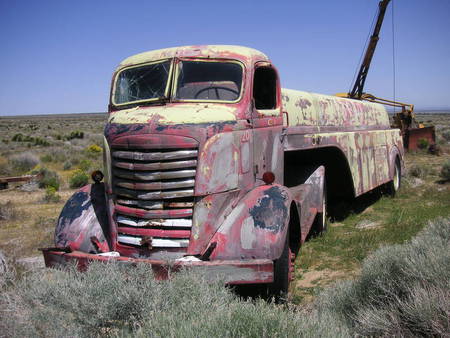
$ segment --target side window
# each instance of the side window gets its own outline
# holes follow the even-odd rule
[[[276,89],[277,77],[276,73],[273,68],[267,67],[259,67],[255,69],[253,87],[253,96],[255,103],[256,109],[275,109],[277,105],[276,98]]]

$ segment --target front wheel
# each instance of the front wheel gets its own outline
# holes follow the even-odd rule
[[[289,233],[287,233],[285,242],[282,254],[278,259],[274,261],[274,278],[273,283],[268,286],[268,295],[270,298],[274,298],[276,303],[283,303],[287,301],[288,295],[288,291],[290,282],[293,272],[293,255],[290,249],[289,244]]]

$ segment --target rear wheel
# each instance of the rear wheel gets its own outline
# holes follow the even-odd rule
[[[387,184],[386,190],[387,194],[393,197],[394,197],[400,188],[401,184],[401,174],[400,163],[398,159],[396,159],[394,168],[394,172],[393,179],[389,182]]]

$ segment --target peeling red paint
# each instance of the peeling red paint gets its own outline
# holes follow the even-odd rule
[[[390,129],[386,111],[376,104],[317,94],[281,89],[276,70],[265,54],[243,47],[219,46],[192,46],[148,52],[126,59],[114,73],[111,96],[116,75],[125,68],[168,59],[174,69],[187,60],[214,62],[236,62],[243,67],[242,92],[237,100],[230,102],[213,100],[184,102],[170,96],[151,101],[116,105],[110,100],[110,117],[105,129],[105,188],[102,207],[91,208],[91,186],[83,188],[69,200],[60,217],[56,234],[57,247],[70,247],[71,253],[43,250],[47,266],[76,259],[82,269],[91,260],[105,261],[112,259],[92,254],[109,250],[118,252],[121,256],[113,259],[127,263],[145,262],[153,265],[157,278],[167,278],[169,270],[177,271],[181,266],[204,267],[213,273],[227,271],[230,283],[268,283],[274,280],[272,263],[280,259],[289,232],[289,245],[297,249],[306,238],[317,215],[324,212],[325,182],[331,183],[327,188],[329,195],[338,187],[346,170],[350,179],[343,184],[355,197],[393,179],[395,164],[398,160],[403,167],[403,146],[399,130]],[[266,102],[255,100],[256,84],[271,92],[260,97],[274,99]],[[258,69],[266,69],[267,83],[258,83],[255,75]],[[267,171],[275,175],[274,183],[268,185],[261,179]],[[187,263],[176,260],[185,256],[194,257],[201,261]],[[168,94],[175,89],[175,80],[169,80]],[[333,155],[333,161],[323,158],[321,154]],[[336,172],[335,166],[338,161],[341,172]],[[172,261],[169,269],[164,257]]]

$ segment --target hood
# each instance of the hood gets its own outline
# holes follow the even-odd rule
[[[135,108],[117,111],[111,113],[109,118],[108,123],[113,124],[146,124],[152,122],[159,125],[201,124],[232,121],[236,121],[236,107],[221,104],[203,103],[175,103],[159,106],[135,107]]]

